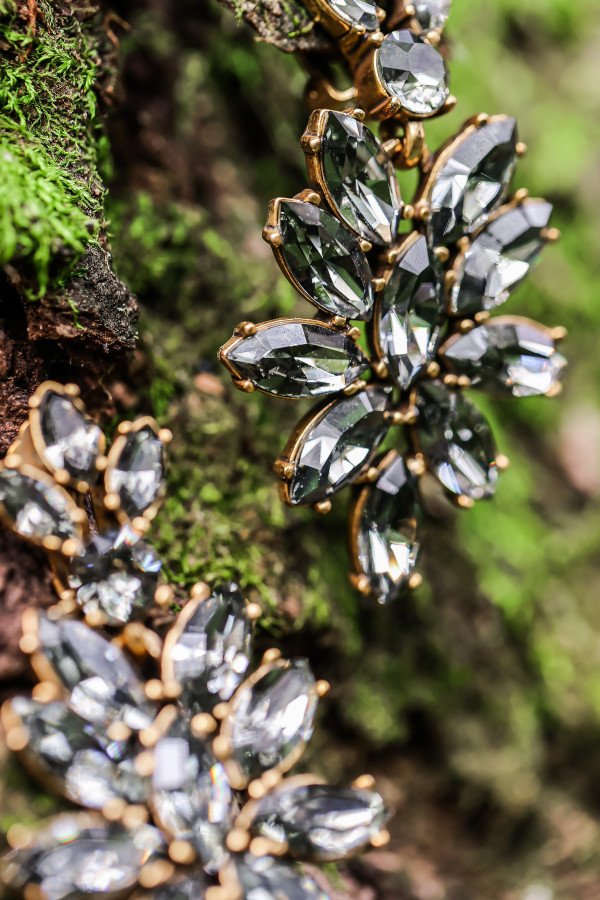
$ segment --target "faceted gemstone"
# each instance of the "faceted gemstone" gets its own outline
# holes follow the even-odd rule
[[[356,119],[343,113],[328,111],[324,125],[321,147],[321,163],[326,187],[335,212],[356,232],[373,244],[389,244],[395,239],[400,221],[402,205],[399,188],[393,164],[381,143],[369,129]]]
[[[271,856],[256,857],[249,853],[241,857],[237,857],[235,862],[237,877],[242,891],[241,900],[329,900],[329,898],[314,881],[297,868],[282,862]]]
[[[178,718],[173,723],[165,736],[159,740],[154,749],[154,766],[152,780],[152,805],[155,815],[162,827],[174,838],[189,841],[193,844],[206,870],[214,873],[226,858],[225,837],[232,824],[235,810],[232,792],[223,766],[216,761],[209,744],[193,736],[186,721]]]
[[[494,494],[498,476],[495,460],[496,450],[490,426],[480,412],[458,391],[449,390],[441,382],[433,381],[419,386],[417,401],[419,414],[416,426],[420,446],[428,465],[443,485],[452,493],[478,499]]]
[[[125,623],[135,616],[140,616],[153,601],[161,565],[152,548],[139,537],[129,526],[125,525],[119,530],[113,530],[92,536],[78,555],[72,558],[70,563],[69,586],[76,591],[77,602],[85,613],[100,611],[106,616],[109,624],[116,625]]]
[[[390,95],[399,99],[404,109],[410,113],[420,116],[429,116],[439,110],[444,104],[449,95],[448,74],[446,63],[438,51],[421,36],[407,30],[398,30],[390,33],[385,37],[377,54],[377,64],[380,78]]]
[[[499,395],[521,397],[545,394],[553,388],[567,363],[566,358],[557,352],[555,342],[547,329],[529,320],[517,317],[498,317],[490,320],[487,324],[475,328],[466,334],[453,337],[441,348],[440,354],[457,374],[469,376],[473,388]]]
[[[405,587],[416,564],[420,543],[419,533],[421,521],[421,512],[417,480],[407,467],[402,457],[394,456],[390,463],[383,469],[374,485],[366,489],[366,499],[356,526],[354,551],[362,572],[369,579],[370,593],[381,604],[395,600]]]
[[[459,256],[456,270],[457,280],[450,294],[451,312],[461,315],[492,309],[502,304],[518,286],[538,260],[546,241],[542,231],[547,228],[553,206],[545,201],[531,200],[500,214],[488,223],[463,254]]]
[[[198,868],[194,868],[190,870],[186,867],[186,874],[171,878],[168,882],[153,889],[152,894],[153,900],[203,900],[204,896],[204,892],[208,886],[206,879],[202,870]]]
[[[350,24],[356,24],[362,26],[368,31],[372,31],[378,29],[379,25],[379,20],[377,14],[377,5],[371,0],[328,0],[329,6],[345,21]]]
[[[370,463],[387,433],[389,426],[385,419],[385,414],[390,408],[390,388],[372,387],[348,397],[343,397],[313,416],[312,423],[295,453],[295,473],[288,487],[290,500],[293,504],[316,503],[338,491],[357,477]]]
[[[129,830],[119,823],[109,823],[86,814],[80,815],[64,814],[49,820],[45,826],[37,831],[26,849],[14,850],[6,854],[0,862],[0,881],[11,889],[21,891],[26,884],[38,886],[47,900],[82,900],[119,896],[136,884],[141,867],[166,851],[163,839],[158,829],[143,823]]]
[[[493,209],[500,205],[505,195],[516,164],[517,129],[515,119],[499,117],[457,138],[448,157],[434,178],[433,184],[426,188],[425,195],[429,194],[430,216],[426,224],[427,235],[432,246],[455,242],[465,234],[470,234],[486,221]]]
[[[41,611],[38,615],[38,637],[41,650],[66,688],[71,691],[69,705],[72,710],[103,733],[111,722],[122,719],[133,731],[149,727],[153,718],[153,706],[146,700],[143,683],[139,679],[120,648],[107,640],[80,621],[63,619],[53,622]]]
[[[131,518],[142,515],[160,496],[164,487],[164,450],[163,443],[148,425],[126,435],[125,444],[114,466],[106,470],[105,483],[107,492],[117,494],[120,498],[122,509]]]
[[[55,470],[65,469],[73,478],[91,483],[96,481],[98,474],[95,463],[100,451],[102,436],[100,428],[78,410],[71,399],[52,391],[46,391],[39,407],[40,427],[44,445],[45,462]]]
[[[293,283],[302,291],[321,309],[328,313],[352,319],[369,320],[372,314],[373,299],[372,274],[365,255],[359,245],[358,240],[340,221],[324,210],[313,204],[299,201],[281,201],[279,205],[278,226],[282,239],[280,250],[284,263]]]
[[[401,389],[406,389],[434,355],[439,335],[445,304],[442,269],[437,257],[428,247],[426,239],[421,234],[407,242],[388,279],[377,307],[375,329],[382,359],[386,364],[391,376]]]
[[[415,11],[415,17],[424,32],[428,32],[434,30],[440,30],[444,27],[449,16],[451,4],[452,0],[414,0],[413,4]]]
[[[3,468],[0,472],[0,503],[17,533],[35,542],[41,542],[44,537],[53,536],[63,540],[80,536],[80,529],[71,519],[69,513],[69,495],[57,485],[48,486],[43,482],[13,469]]]
[[[219,702],[229,700],[244,677],[250,663],[252,624],[247,614],[247,606],[237,584],[232,583],[214,589],[209,597],[201,602],[191,601],[189,608],[185,607],[173,629],[174,643],[167,637],[163,659],[163,677],[176,680],[182,687],[180,702],[193,713],[205,711]]]
[[[86,807],[102,808],[109,799],[121,798],[130,803],[142,803],[147,795],[147,780],[135,773],[133,755],[128,750],[127,743],[111,741],[107,738],[100,740],[94,733],[94,728],[60,701],[42,704],[30,698],[18,697],[11,700],[11,708],[20,718],[28,736],[28,742],[23,757],[37,772],[42,771],[48,778],[61,780],[66,797]]]
[[[233,710],[227,723],[235,758],[245,776],[249,778],[259,775],[264,771],[278,765],[310,739],[317,702],[316,683],[306,659],[294,659],[281,666],[272,665],[254,685],[242,685],[233,700]]]
[[[262,391],[281,397],[294,398],[321,396],[339,392],[354,381],[368,369],[368,359],[353,340],[331,327],[315,323],[290,319],[275,321],[259,328],[256,334],[243,339],[226,353],[228,361],[234,365],[242,379],[249,379]]]
[[[318,784],[295,786],[287,786],[284,780],[282,787],[269,794],[259,802],[256,815],[251,826],[253,831],[281,843],[287,842],[290,853],[294,858],[314,862],[338,861],[365,848],[374,836],[379,834],[389,816],[381,797],[377,792]]]

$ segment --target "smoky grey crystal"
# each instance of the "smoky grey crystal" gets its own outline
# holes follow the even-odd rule
[[[102,437],[101,429],[81,412],[77,408],[71,399],[48,389],[44,395],[39,407],[40,429],[44,444],[44,452],[45,462],[55,470],[65,469],[71,477],[92,484],[97,480],[98,472],[96,462],[100,452]]]
[[[264,771],[276,766],[309,740],[312,734],[314,716],[318,700],[315,681],[306,659],[294,659],[281,666],[272,665],[256,683],[241,686],[232,701],[232,710],[228,723],[233,755],[244,775],[250,778],[258,776]]]
[[[187,866],[182,875],[182,873],[172,878],[167,882],[153,889],[152,894],[153,900],[203,900],[205,892],[209,885],[202,869],[195,867],[190,870]]]
[[[450,389],[437,380],[419,385],[416,400],[419,415],[416,426],[420,448],[430,469],[447,489],[457,495],[463,495],[475,500],[491,496],[497,484],[496,449],[490,426],[482,414],[461,392]]]
[[[498,215],[488,223],[459,258],[455,268],[457,279],[450,293],[450,309],[454,314],[463,315],[492,309],[504,303],[538,261],[546,240],[543,233],[548,226],[552,210],[552,204],[541,200],[529,200]]]
[[[497,317],[465,334],[450,338],[440,350],[440,355],[458,375],[465,375],[471,379],[471,387],[494,395],[503,396],[525,397],[546,394],[554,387],[567,363],[565,357],[556,350],[556,344],[549,330],[529,320],[516,317]]]
[[[174,628],[177,638],[172,646],[167,642],[164,652],[172,669],[172,676],[182,687],[180,702],[192,713],[201,712],[213,707],[217,702],[228,701],[245,676],[250,664],[252,631],[252,624],[247,614],[247,606],[237,584],[231,583],[213,589],[209,597],[194,606],[192,614],[188,616],[185,607],[182,616],[186,623],[181,627],[177,622]]]
[[[410,471],[402,457],[395,455],[380,473],[375,483],[365,489],[366,499],[362,508],[355,528],[354,551],[360,566],[361,573],[367,577],[372,598],[382,604],[394,601],[405,589],[416,564],[420,545],[420,529],[422,517],[417,479]]]
[[[391,377],[402,390],[408,388],[434,355],[444,317],[445,299],[442,268],[435,254],[429,249],[426,239],[421,235],[415,238],[411,237],[401,252],[388,279],[377,305],[374,326],[382,359],[386,364]]]
[[[356,237],[337,219],[329,213],[311,203],[284,200],[279,203],[278,226],[282,241],[280,248],[281,255],[294,283],[322,310],[330,314],[352,319],[367,320],[371,318],[374,299],[371,272],[367,259]]]
[[[415,17],[419,25],[424,32],[443,29],[449,16],[452,0],[414,0],[413,4],[415,12]]]
[[[235,862],[237,876],[241,890],[241,900],[330,900],[329,896],[309,877],[296,867],[282,862],[272,856],[258,857],[248,853],[242,856],[237,856]]]
[[[362,351],[351,338],[331,327],[315,323],[290,319],[278,320],[260,327],[256,333],[244,338],[227,352],[227,359],[238,371],[242,379],[248,379],[261,390],[279,397],[297,398],[322,396],[338,392],[357,380],[368,368],[368,360]]]
[[[235,809],[232,791],[224,768],[214,757],[210,745],[192,735],[189,723],[179,716],[155,746],[151,802],[156,817],[162,826],[173,838],[191,842],[207,872],[215,872],[228,856],[224,839],[233,824]]]
[[[362,26],[368,31],[372,31],[378,29],[379,25],[379,19],[377,13],[377,5],[371,0],[328,0],[329,5],[345,22]]]
[[[430,215],[426,224],[426,232],[431,245],[436,246],[454,242],[466,234],[470,234],[485,222],[493,210],[498,207],[504,198],[516,164],[517,129],[515,119],[500,117],[488,122],[458,138],[449,156],[434,177],[434,182],[426,191],[429,195]]]
[[[390,409],[391,388],[371,387],[349,397],[343,397],[319,412],[312,419],[313,424],[304,435],[296,455],[294,474],[288,487],[291,504],[313,504],[324,500],[354,480],[371,462],[388,431],[389,425],[386,421],[386,414]]]
[[[441,54],[420,35],[407,30],[398,30],[387,34],[376,54],[378,72],[384,86],[391,96],[400,99],[403,109],[414,115],[421,116],[430,116],[439,110],[445,103],[449,95],[449,78],[447,66]]]
[[[85,613],[100,612],[106,616],[108,624],[115,625],[124,624],[133,618],[141,616],[153,602],[161,566],[153,549],[128,526],[124,525],[120,530],[113,529],[90,537],[79,554],[71,558],[68,580],[69,587],[76,591],[76,601]]]
[[[395,240],[401,218],[402,204],[399,187],[392,161],[375,135],[357,119],[343,113],[328,111],[324,122],[320,154],[324,180],[335,212],[356,232],[373,244],[389,244]]]
[[[80,621],[64,619],[53,621],[41,611],[38,615],[38,637],[41,652],[45,655],[67,690],[71,691],[68,703],[72,710],[104,733],[112,721],[124,721],[133,731],[149,727],[154,717],[154,708],[145,697],[144,686],[127,660],[122,650]]]
[[[39,542],[45,537],[56,537],[64,541],[79,535],[79,529],[69,515],[69,496],[57,485],[47,485],[43,482],[11,468],[0,469],[0,504],[4,509],[6,516],[12,521],[14,530],[23,537]]]
[[[122,509],[131,518],[142,515],[164,492],[164,445],[150,426],[146,425],[136,431],[129,432],[125,437],[124,445],[114,466],[107,469],[105,483],[107,492],[117,494],[121,502]]]
[[[328,862],[339,861],[365,848],[381,831],[390,815],[380,795],[374,791],[343,788],[321,784],[288,786],[285,781],[280,787],[259,802],[251,827],[252,831],[280,843],[287,843],[290,853],[294,858],[313,862]]]

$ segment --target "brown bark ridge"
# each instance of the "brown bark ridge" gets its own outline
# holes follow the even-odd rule
[[[268,43],[287,53],[328,50],[332,46],[326,34],[314,22],[303,5],[295,0],[244,0],[218,0],[224,7],[234,12],[238,19],[247,23],[256,33],[259,39]]]

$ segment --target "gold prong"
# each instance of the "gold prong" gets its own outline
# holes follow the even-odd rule
[[[551,335],[552,339],[555,343],[559,343],[566,339],[568,335],[567,329],[563,326],[557,326],[551,329]]]
[[[107,623],[107,617],[100,609],[93,609],[85,613],[85,623],[91,628],[101,628]]]
[[[379,360],[372,363],[371,368],[374,374],[378,377],[385,380],[388,376],[388,368],[383,360]]]
[[[102,808],[102,813],[104,817],[110,821],[116,822],[120,820],[127,806],[126,801],[121,798],[114,797],[107,801]]]
[[[34,699],[42,703],[48,703],[59,699],[61,695],[60,689],[58,685],[48,681],[37,682],[32,691],[33,700]]]
[[[174,863],[181,865],[189,865],[195,861],[196,857],[196,853],[192,844],[184,840],[178,839],[171,842],[168,849],[169,856]]]
[[[321,679],[317,682],[316,686],[317,696],[321,697],[325,696],[329,691],[331,686],[327,680]]]
[[[212,711],[212,715],[218,720],[224,719],[227,715],[229,710],[229,705],[225,702],[221,702],[216,704]]]
[[[174,679],[170,679],[163,682],[164,695],[166,699],[176,699],[180,697],[183,689],[180,682]]]
[[[171,586],[166,584],[161,584],[156,590],[154,596],[155,603],[159,606],[163,608],[169,607],[174,602],[174,592]]]
[[[150,527],[150,523],[149,519],[143,516],[136,516],[132,521],[132,526],[134,530],[140,534],[144,534],[148,531]]]
[[[97,458],[95,464],[96,469],[99,473],[105,471],[108,463],[108,460],[106,456],[102,455]]]
[[[280,459],[275,462],[273,467],[276,474],[284,481],[289,481],[294,477],[295,465],[288,460],[282,460]]]
[[[471,385],[471,380],[468,376],[464,375],[460,375],[457,382],[457,386],[461,388],[469,388]]]
[[[421,574],[417,572],[411,574],[408,582],[408,586],[409,590],[415,590],[419,588],[423,583],[423,578]]]
[[[352,783],[352,787],[357,790],[372,790],[375,785],[375,778],[370,774],[363,774],[355,779]]]
[[[550,227],[542,229],[541,234],[542,239],[543,239],[550,243],[554,243],[558,241],[561,237],[561,233],[559,229],[554,227]]]
[[[545,396],[552,398],[557,396],[561,394],[563,390],[563,386],[561,382],[556,381],[546,393]]]
[[[217,727],[217,723],[213,716],[208,713],[197,713],[191,720],[191,729],[194,735],[199,738],[203,738],[215,731]]]
[[[427,375],[432,378],[437,378],[440,373],[440,365],[436,361],[432,361],[427,364],[426,371]]]
[[[81,548],[80,542],[76,539],[72,538],[69,538],[63,542],[62,541],[61,550],[62,554],[69,557],[75,556]]]
[[[359,121],[363,121],[367,115],[363,109],[356,107],[352,107],[342,111],[347,115],[352,117]]]
[[[430,218],[431,213],[431,209],[429,205],[424,201],[419,201],[414,208],[414,213],[415,217],[425,222]]]
[[[465,334],[472,330],[475,326],[475,322],[470,319],[464,319],[459,322],[458,327],[460,332]]]
[[[173,864],[169,861],[165,859],[160,859],[146,864],[140,871],[138,878],[140,886],[148,890],[154,889],[160,885],[166,883],[172,876],[175,870]]]
[[[359,239],[359,244],[363,252],[367,253],[372,249],[373,245],[368,241],[362,238]]]
[[[242,380],[238,379],[233,379],[233,383],[236,388],[241,391],[247,393],[253,393],[255,390],[255,385],[251,380],[247,379]]]
[[[347,320],[343,316],[335,315],[330,319],[332,326],[338,328],[345,328]]]
[[[315,153],[315,154],[319,152],[321,148],[322,142],[321,138],[318,136],[311,136],[306,143],[311,152]]]
[[[267,792],[267,790],[265,786],[260,779],[254,779],[247,787],[247,791],[250,797],[254,800],[258,800],[265,796]]]
[[[421,477],[425,473],[426,469],[424,458],[420,455],[413,456],[415,457],[410,457],[406,460],[406,464],[410,472],[417,477]]]
[[[246,612],[247,616],[250,620],[255,620],[261,617],[262,613],[262,609],[260,605],[256,602],[252,602],[247,604],[246,608]]]
[[[8,828],[6,836],[6,839],[10,847],[15,850],[22,850],[30,846],[33,836],[33,830],[19,823],[15,823]]]
[[[415,208],[412,204],[407,204],[403,207],[402,216],[406,220],[412,220],[415,216],[416,213]]]
[[[133,423],[129,421],[122,421],[118,426],[117,430],[119,434],[124,435],[128,434],[132,429]]]
[[[243,852],[248,846],[250,842],[250,836],[248,832],[240,828],[233,828],[228,834],[226,840],[226,845],[229,850],[234,853]]]
[[[208,584],[204,582],[197,582],[192,586],[191,591],[191,597],[195,600],[203,602],[211,595],[211,590]]]
[[[120,499],[118,493],[108,493],[104,498],[104,507],[110,511],[114,511],[120,507]]]
[[[472,498],[466,495],[462,494],[456,497],[456,504],[460,507],[464,509],[469,509],[474,506],[475,502]]]
[[[381,292],[384,288],[386,283],[386,279],[381,277],[377,277],[372,279],[373,288],[375,292]]]
[[[448,373],[443,376],[443,382],[447,387],[452,388],[456,387],[458,384],[458,376],[452,373]]]
[[[444,104],[442,109],[442,113],[449,113],[455,108],[457,103],[457,99],[455,95],[449,94]]]
[[[527,144],[519,140],[516,145],[516,152],[518,157],[520,158],[524,157],[527,153],[528,149]]]
[[[474,315],[475,322],[479,325],[486,323],[490,318],[490,312],[486,310],[481,310]]]
[[[391,139],[384,141],[382,146],[385,151],[389,156],[393,156],[400,151],[402,146],[402,142],[397,138],[391,138]]]
[[[61,485],[65,485],[69,483],[71,479],[69,472],[65,469],[59,469],[54,472],[54,477],[57,482]]]
[[[154,756],[152,752],[148,751],[143,751],[136,756],[134,762],[134,768],[137,774],[143,777],[148,777],[153,774],[154,766]]]
[[[529,196],[529,190],[525,188],[521,188],[514,193],[513,199],[515,203],[519,204],[526,200]]]
[[[153,701],[158,701],[163,699],[164,695],[163,682],[158,679],[154,678],[147,681],[145,685],[145,693],[147,698]]]
[[[449,249],[443,246],[439,246],[434,249],[435,255],[442,264],[444,264],[448,261],[450,254]]]
[[[447,290],[451,290],[454,286],[457,280],[457,273],[453,269],[445,273],[445,285]]]
[[[218,735],[213,741],[212,745],[214,754],[218,761],[222,761],[227,760],[231,755],[231,745],[228,739],[222,735]]]
[[[158,433],[158,437],[163,443],[167,444],[171,442],[173,438],[173,435],[170,429],[164,427],[159,429]]]
[[[122,816],[122,821],[126,828],[135,828],[136,825],[148,823],[149,816],[148,809],[144,806],[140,804],[132,804],[127,806]]]
[[[7,731],[5,738],[7,748],[14,752],[20,752],[29,744],[29,734],[26,728],[22,726],[16,726]]]
[[[355,588],[358,592],[364,596],[368,596],[371,592],[371,587],[369,578],[364,574],[357,575],[351,575],[351,580]]]
[[[250,336],[257,333],[257,328],[255,324],[249,321],[243,321],[238,323],[234,329],[234,335],[242,337]]]
[[[431,44],[433,46],[438,46],[441,40],[441,34],[437,31],[434,30],[429,32],[425,35],[425,39],[427,43]]]
[[[111,741],[120,742],[127,741],[131,736],[132,732],[128,725],[121,721],[113,721],[107,729],[107,735]]]
[[[270,648],[265,651],[262,658],[262,664],[270,663],[281,658],[281,651],[277,648]]]
[[[501,454],[497,454],[495,462],[498,469],[502,471],[508,469],[510,465],[510,461],[507,455]]]
[[[384,35],[381,31],[377,31],[370,34],[367,39],[367,43],[368,43],[374,46],[379,47],[382,43],[384,39]]]
[[[264,240],[271,245],[276,248],[281,246],[283,241],[281,232],[278,229],[266,226],[263,230],[262,235]]]
[[[322,515],[329,513],[332,507],[332,504],[330,500],[326,499],[327,500],[320,501],[313,506],[314,510],[318,513]]]
[[[54,535],[49,535],[44,537],[42,541],[42,546],[48,551],[58,551],[61,549],[63,542],[60,538]]]
[[[489,120],[489,115],[486,113],[479,113],[475,118],[474,123],[477,127],[481,127],[484,125],[486,125]]]
[[[22,652],[27,655],[31,655],[37,651],[39,647],[39,641],[37,635],[31,633],[27,633],[22,636],[19,642],[19,647]]]
[[[361,335],[361,331],[358,326],[354,326],[349,328],[346,334],[349,338],[355,341],[359,339]]]
[[[72,398],[76,398],[80,396],[80,389],[77,384],[71,383],[67,383],[63,389],[66,394]]]
[[[390,833],[385,829],[383,829],[376,835],[372,837],[370,843],[375,848],[379,848],[384,846],[388,844],[390,840]]]

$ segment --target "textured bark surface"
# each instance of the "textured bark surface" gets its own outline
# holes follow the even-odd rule
[[[326,34],[313,21],[301,3],[291,0],[240,0],[219,0],[220,3],[253,28],[260,39],[287,53],[310,51],[321,51],[331,49],[331,43]]]

